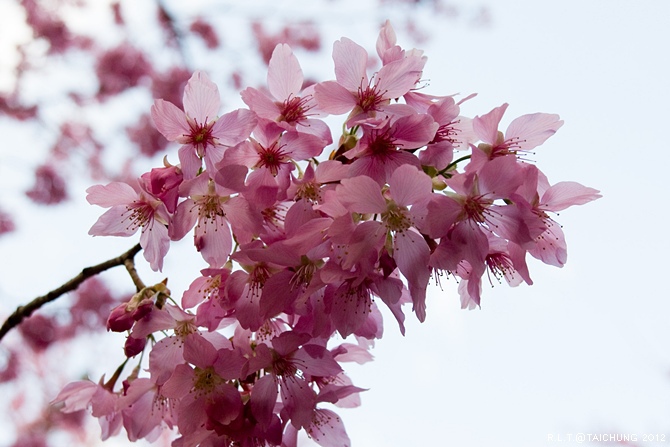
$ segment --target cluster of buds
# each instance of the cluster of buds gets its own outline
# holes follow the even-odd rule
[[[335,79],[303,88],[302,69],[288,44],[277,45],[268,64],[267,89],[247,88],[240,93],[248,107],[219,116],[220,99],[217,86],[201,71],[192,75],[183,94],[183,109],[159,99],[151,109],[156,128],[169,140],[181,144],[178,164],[153,169],[131,184],[117,182],[88,189],[88,202],[109,208],[91,228],[91,235],[129,236],[140,230],[144,256],[154,270],[160,270],[171,243],[193,232],[194,246],[208,265],[176,303],[163,284],[142,291],[111,314],[109,329],[129,331],[128,358],[150,349],[147,378],[132,373],[119,389],[82,381],[68,387],[57,397],[70,412],[90,405],[108,437],[124,427],[130,439],[155,439],[164,427],[177,428],[176,446],[222,446],[295,445],[301,428],[322,446],[346,446],[350,444],[340,418],[328,406],[350,407],[358,405],[360,391],[344,373],[340,361],[369,361],[371,341],[383,335],[380,302],[389,308],[404,335],[403,305],[408,304],[421,322],[426,318],[426,292],[431,277],[455,276],[463,308],[478,307],[484,274],[514,285],[532,282],[526,262],[527,254],[558,267],[566,262],[566,245],[561,229],[550,214],[598,198],[598,191],[570,181],[552,184],[526,156],[563,125],[557,114],[534,113],[514,119],[503,133],[499,128],[507,103],[473,119],[462,116],[454,96],[433,96],[418,90],[426,58],[419,49],[406,50],[397,45],[394,31],[387,21],[375,44],[381,67],[370,76],[367,50],[345,37],[334,43]],[[346,115],[339,143],[334,146],[330,129],[321,118],[327,115]],[[356,340],[333,345],[335,335]]]

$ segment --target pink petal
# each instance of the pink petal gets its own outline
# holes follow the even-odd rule
[[[445,169],[453,160],[453,145],[447,141],[443,141],[434,144],[430,144],[427,148],[419,153],[419,159],[422,165],[427,166],[431,166],[439,171]]]
[[[169,378],[164,384],[162,388],[162,394],[166,397],[178,399],[188,395],[193,388],[194,378],[194,371],[189,365],[182,363],[173,366],[173,372]]]
[[[232,386],[228,384],[224,384],[217,387],[215,395],[209,397],[205,405],[207,417],[225,426],[229,424],[240,416],[241,411],[243,407],[240,392]]]
[[[380,188],[377,182],[367,176],[360,176],[352,178],[343,179],[336,189],[337,194],[339,201],[347,207],[351,211],[361,213],[380,213],[386,210],[386,204],[384,198],[382,197]]]
[[[260,328],[264,321],[260,313],[260,297],[261,293],[257,290],[252,289],[249,285],[246,285],[242,294],[235,304],[236,315],[240,325],[245,329],[256,331]]]
[[[284,409],[288,414],[293,425],[299,427],[304,427],[309,424],[313,413],[316,401],[316,394],[304,379],[293,376],[280,381],[280,394],[284,405]]]
[[[151,115],[155,125],[158,130],[162,134],[170,141],[175,141],[191,132],[186,119],[184,112],[173,104],[158,98],[151,108]]]
[[[88,407],[93,396],[97,392],[98,385],[90,381],[86,380],[69,383],[65,386],[51,403],[52,404],[63,402],[64,404],[63,412],[69,413],[82,410]]]
[[[348,233],[347,255],[342,263],[342,267],[346,269],[350,269],[355,265],[362,262],[366,262],[373,257],[378,256],[379,251],[383,245],[387,233],[386,228],[380,221],[367,221],[356,225],[353,231]]]
[[[182,344],[174,337],[167,337],[155,344],[151,350],[149,357],[149,370],[153,381],[158,385],[163,385],[172,375],[176,367],[184,362]],[[184,394],[178,394],[174,397],[180,397]]]
[[[532,285],[534,283],[530,277],[529,270],[525,259],[526,257],[526,250],[522,249],[519,245],[510,242],[508,245],[509,254],[512,261],[514,267],[520,276],[528,285]]]
[[[414,231],[409,230],[395,235],[393,256],[397,264],[400,271],[407,280],[414,307],[413,308],[419,320],[424,322],[426,315],[426,308],[425,304],[426,290],[430,276],[430,271],[428,266],[430,257],[430,250],[424,238]]]
[[[401,206],[407,206],[422,200],[431,198],[432,192],[432,180],[428,175],[414,166],[405,164],[397,168],[390,177],[389,182],[391,196],[396,203]]]
[[[244,90],[240,93],[243,101],[250,109],[260,117],[265,119],[274,120],[278,118],[280,114],[280,110],[278,106],[269,95],[256,89],[249,87]]]
[[[412,208],[412,214],[417,216],[420,220],[414,224],[424,233],[433,238],[439,238],[445,236],[459,217],[462,211],[462,205],[452,198],[444,195],[439,195],[435,194],[425,206],[415,207]]]
[[[358,345],[350,343],[343,343],[337,347],[337,353],[334,357],[337,361],[344,362],[352,361],[359,364],[363,364],[373,360],[373,356],[368,349],[363,348]]]
[[[344,36],[341,40],[334,42],[333,49],[333,58],[335,65],[335,73],[337,82],[348,91],[352,92],[356,92],[359,88],[367,86],[368,80],[366,69],[368,58],[367,52],[364,48]]]
[[[217,139],[219,143],[225,146],[234,146],[248,138],[250,134],[256,125],[257,121],[256,115],[252,112],[246,109],[237,109],[222,116],[216,121],[212,129],[212,135]]]
[[[198,213],[192,211],[195,206],[193,199],[189,198],[179,204],[169,227],[169,236],[171,240],[176,241],[180,240],[192,229],[196,222],[198,217]]]
[[[118,236],[125,237],[133,235],[137,231],[137,227],[131,224],[127,220],[127,216],[130,214],[126,206],[122,205],[114,206],[100,216],[88,232],[89,235],[98,236]]]
[[[201,217],[195,229],[194,238],[196,248],[201,254],[206,262],[208,262],[211,268],[220,268],[228,261],[228,257],[232,249],[232,238],[229,225],[225,218],[217,215],[214,219]]]
[[[209,78],[206,74],[200,71],[196,71],[189,80],[185,88],[183,99],[184,107],[187,116],[195,120],[200,124],[205,124],[217,118],[220,106],[220,95],[217,87]]]
[[[289,310],[297,298],[300,291],[300,287],[293,287],[289,286],[291,279],[295,273],[288,270],[282,270],[269,278],[265,283],[262,293],[260,303],[260,312],[264,319],[268,319],[276,316],[282,312]]]
[[[390,49],[396,45],[397,39],[395,32],[391,25],[389,20],[386,20],[380,31],[376,44],[376,50],[378,55],[382,60],[386,51]]]
[[[239,243],[247,242],[246,237],[250,238],[262,231],[262,218],[258,213],[252,212],[248,201],[244,197],[238,196],[230,199],[223,207],[236,238]]]
[[[202,160],[195,154],[195,149],[192,145],[188,144],[180,147],[178,151],[178,156],[180,161],[181,167],[185,180],[195,178],[198,172],[202,166]]]
[[[381,68],[377,75],[377,87],[380,92],[383,92],[383,97],[391,99],[399,97],[409,92],[419,80],[426,61],[425,57],[413,56],[407,56],[407,57],[388,63]]]
[[[326,377],[330,377],[335,376],[342,372],[340,365],[334,360],[332,355],[329,350],[322,346],[313,344],[306,344],[296,352],[293,358],[300,365],[301,369],[304,368],[304,372],[311,376]]]
[[[175,328],[176,324],[175,318],[163,308],[162,310],[155,309],[140,320],[134,325],[132,332],[133,337],[138,338],[144,338],[155,332],[162,331]]]
[[[354,95],[335,81],[326,81],[315,85],[315,97],[318,103],[319,109],[327,113],[338,115],[351,111],[356,104],[356,99]]]
[[[303,74],[299,63],[288,44],[278,44],[273,51],[272,56],[269,62],[267,80],[269,90],[276,100],[281,101],[298,96],[302,88],[303,80]]]
[[[371,156],[364,156],[356,159],[353,163],[349,165],[349,176],[352,177],[364,176],[369,177],[377,183],[377,188],[380,189],[387,183],[387,172],[391,172],[404,163],[398,161],[396,156],[403,153],[400,151],[390,152],[386,158]],[[416,160],[418,165],[418,160],[413,154],[407,153],[408,156]]]
[[[584,186],[576,182],[559,182],[548,189],[543,195],[541,201],[541,208],[556,212],[567,208],[573,205],[581,205],[597,199],[601,197],[598,190]]]
[[[460,108],[452,97],[448,96],[439,102],[429,105],[427,113],[437,122],[443,124],[449,123],[457,117],[460,112]]]
[[[311,337],[307,334],[290,331],[286,331],[271,340],[272,346],[281,356],[287,356],[298,350],[301,345],[311,340]]]
[[[495,158],[484,165],[481,169],[479,175],[479,192],[482,194],[487,194],[495,198],[507,198],[520,186],[523,181],[522,172],[515,156],[510,155]]]
[[[213,365],[217,358],[217,351],[211,343],[197,333],[187,335],[184,342],[183,357],[185,361],[203,369]]]
[[[528,251],[532,256],[547,264],[558,267],[562,267],[567,261],[567,247],[563,233],[559,225],[549,219],[547,229],[536,241],[536,245]]]
[[[138,194],[129,184],[118,182],[113,182],[107,185],[95,185],[90,187],[86,190],[87,194],[86,198],[89,203],[94,205],[98,205],[105,208],[120,205],[126,205],[131,203],[139,198]]]
[[[231,195],[234,192],[239,192],[245,190],[245,180],[249,169],[246,166],[235,164],[220,163],[212,179],[223,189],[217,188],[217,193],[221,196]]]
[[[256,381],[251,392],[250,401],[251,411],[263,429],[268,426],[272,419],[273,411],[278,395],[278,387],[274,377],[268,374]]]
[[[392,126],[393,131],[394,143],[406,149],[413,149],[421,147],[432,141],[440,125],[428,115],[415,114],[399,118]]]
[[[282,137],[281,142],[286,145],[286,150],[290,152],[293,160],[305,160],[320,155],[325,145],[324,140],[316,136],[309,134],[289,131]]]
[[[473,121],[473,128],[477,136],[484,142],[492,145],[496,143],[498,136],[498,128],[500,121],[508,106],[506,102],[502,106],[495,108],[490,112],[484,115],[475,117]]]
[[[540,145],[556,132],[563,124],[558,115],[554,114],[538,113],[521,116],[513,120],[510,124],[505,134],[505,140],[517,139],[519,148],[525,150],[530,150]]]
[[[317,409],[314,413],[312,421],[306,429],[311,438],[323,447],[351,447],[351,443],[341,419],[337,414],[330,410],[324,409]]]
[[[123,418],[123,424],[128,435],[128,439],[133,442],[143,438],[152,439],[153,433],[151,432],[160,433],[162,426],[162,413],[153,409],[155,393],[145,393],[129,407],[122,412]],[[141,380],[141,378],[132,382],[131,386]]]
[[[170,241],[167,228],[166,226],[154,220],[149,227],[144,227],[140,239],[140,243],[143,249],[145,259],[149,262],[151,267],[154,271],[158,271],[162,270],[163,260],[169,249]]]
[[[296,125],[296,130],[301,133],[311,134],[317,137],[323,141],[324,145],[328,145],[332,144],[332,137],[330,129],[324,121],[316,119],[308,119],[303,121],[302,121]]]
[[[343,371],[338,362],[334,360],[329,350],[322,346],[311,344],[306,344],[296,352],[293,358],[300,366],[303,372],[311,376],[326,377],[330,377],[335,376]]]
[[[236,380],[246,376],[245,368],[248,362],[239,352],[231,349],[224,349],[226,348],[217,350],[218,356],[213,366],[218,375],[227,380]]]

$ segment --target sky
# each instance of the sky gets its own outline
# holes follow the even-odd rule
[[[354,446],[389,447],[416,445],[527,447],[577,444],[577,435],[628,434],[645,447],[660,446],[670,441],[670,308],[667,266],[666,208],[661,204],[670,157],[663,135],[670,117],[670,51],[670,2],[659,0],[622,1],[568,0],[557,2],[530,0],[497,0],[488,4],[489,26],[473,26],[471,20],[444,19],[437,27],[421,30],[431,37],[421,45],[429,59],[423,76],[430,81],[426,92],[437,94],[479,94],[461,107],[464,115],[480,115],[508,101],[503,127],[517,116],[535,112],[558,113],[566,124],[531,157],[553,182],[575,181],[600,190],[603,197],[595,202],[563,211],[555,218],[563,227],[568,244],[568,263],[562,270],[532,261],[529,267],[535,285],[510,288],[504,283],[485,288],[480,310],[462,311],[453,280],[429,288],[427,321],[420,323],[409,314],[405,338],[386,314],[385,334],[373,350],[375,361],[364,365],[345,365],[356,385],[370,389],[363,394],[361,408],[339,411]],[[14,298],[36,296],[72,277],[73,270],[61,267],[72,262],[88,266],[126,250],[132,242],[85,236],[101,210],[71,204],[35,221],[24,214],[16,237],[0,239],[0,291]],[[334,18],[324,29],[325,43],[346,36],[372,49],[376,35],[371,25],[388,18],[402,22],[402,15],[349,0],[335,3],[261,2],[273,13],[308,17],[317,10]],[[0,165],[1,182],[27,182]],[[405,29],[396,28],[400,44],[411,41]],[[171,283],[175,290],[188,285],[188,275]],[[471,12],[482,2],[461,2]],[[126,445],[121,439],[108,445]]]

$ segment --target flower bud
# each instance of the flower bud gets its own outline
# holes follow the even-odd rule
[[[133,318],[133,313],[127,310],[127,303],[122,303],[111,311],[107,321],[107,330],[110,330],[114,332],[123,332],[132,328],[135,320]]]
[[[143,351],[146,345],[146,337],[140,338],[140,339],[132,337],[133,336],[128,336],[125,343],[124,348],[124,352],[127,358],[133,357]]]

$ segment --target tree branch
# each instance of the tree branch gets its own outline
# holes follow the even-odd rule
[[[19,306],[7,319],[0,328],[0,340],[13,328],[20,324],[26,318],[30,316],[33,312],[41,307],[45,304],[55,300],[64,294],[74,290],[83,282],[87,279],[113,267],[123,265],[127,266],[126,261],[132,260],[137,253],[142,249],[139,243],[128,251],[117,257],[93,266],[84,268],[79,274],[59,287],[35,299],[23,306]]]
[[[138,293],[139,292],[146,287],[140,278],[135,268],[134,261],[132,257],[125,259],[123,263],[132,280],[135,285]]]

